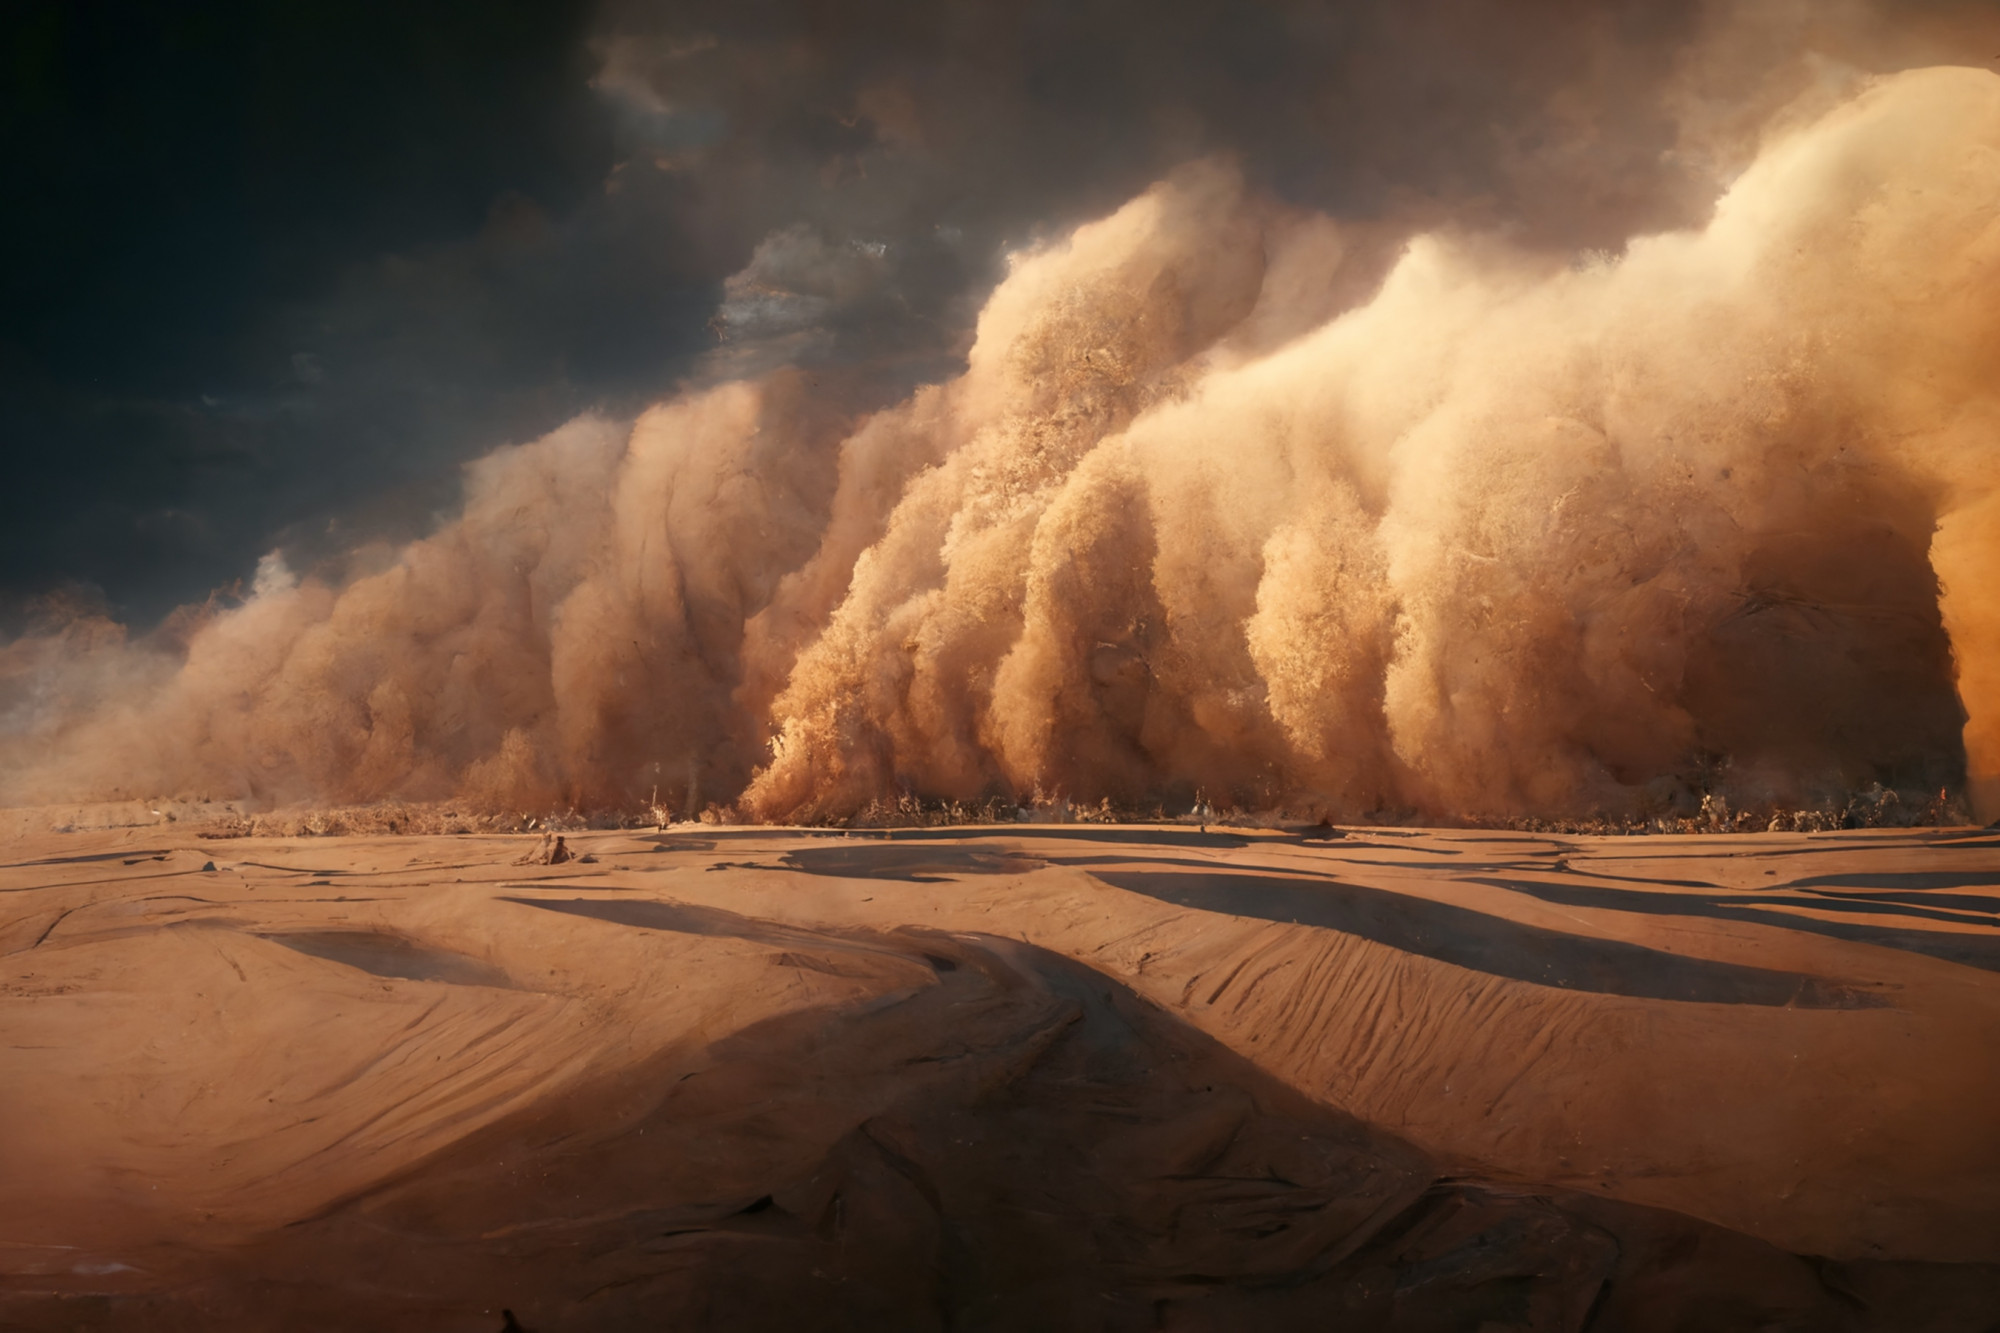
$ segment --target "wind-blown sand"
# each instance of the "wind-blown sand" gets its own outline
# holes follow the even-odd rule
[[[1072,825],[845,833],[689,826],[661,834],[570,834],[579,863],[515,865],[535,840],[500,836],[202,840],[173,826],[12,836],[0,877],[0,1329],[501,1329],[506,1308],[528,1330],[807,1328],[1990,1329],[2000,1304],[2000,834],[1968,830],[1630,839],[1357,829],[1329,842],[1258,830]]]

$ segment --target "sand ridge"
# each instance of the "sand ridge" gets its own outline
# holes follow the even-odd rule
[[[809,1300],[835,1326],[921,1326],[942,1307],[979,1327],[1046,1326],[1092,1282],[1113,1292],[1102,1327],[1150,1327],[1155,1307],[1209,1328],[1252,1319],[1283,1327],[1332,1301],[1397,1327],[1459,1327],[1502,1288],[1519,1327],[1579,1327],[1660,1284],[1660,1247],[1754,1254],[1760,1291],[1866,1322],[1903,1283],[1976,1310],[2000,1256],[2000,1156],[1987,1131],[1997,1072],[2000,839],[1964,830],[1633,840],[1363,829],[1328,843],[1265,830],[1066,825],[842,833],[706,826],[570,835],[580,861],[523,867],[519,837],[201,840],[161,827],[20,838],[0,871],[7,1091],[0,1099],[0,1314],[25,1327],[267,1326],[338,1308],[358,1327],[489,1328],[506,1303],[534,1328],[613,1328],[661,1309],[708,1310],[714,1327],[780,1325],[781,1306]],[[1464,1246],[1503,1234],[1506,1277],[1466,1278]],[[1673,1282],[1731,1289],[1706,1258]],[[1270,1156],[1285,1141],[1317,1143],[1312,1168]],[[1218,1180],[1289,1181],[1247,1203]],[[1094,1236],[1083,1264],[1045,1233]],[[1436,1285],[1409,1274],[1455,1253]]]

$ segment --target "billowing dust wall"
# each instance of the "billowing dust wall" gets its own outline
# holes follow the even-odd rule
[[[81,622],[5,649],[8,800],[173,791],[280,801],[452,797],[517,808],[686,800],[689,785],[768,820],[840,817],[881,796],[1062,795],[1139,804],[1192,798],[1350,813],[1389,809],[1460,818],[1632,811],[1704,785],[1744,802],[1807,803],[1872,782],[1926,790],[2000,770],[2000,77],[1949,68],[1889,77],[1811,126],[1771,140],[1698,231],[1632,238],[1624,252],[1556,264],[1475,235],[1423,234],[1396,242],[1254,196],[1224,162],[1195,163],[1060,243],[1019,256],[983,311],[964,374],[857,421],[794,370],[690,392],[627,425],[588,418],[473,468],[461,517],[337,587],[269,567],[245,604],[197,618],[175,651]]]

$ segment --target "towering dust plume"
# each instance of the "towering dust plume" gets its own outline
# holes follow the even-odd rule
[[[275,801],[457,798],[516,808],[716,797],[769,820],[839,817],[896,792],[963,799],[1040,792],[1136,804],[1192,797],[1351,814],[1387,809],[1466,818],[1634,812],[1700,785],[1743,803],[1806,803],[1874,781],[1907,789],[2000,782],[2000,78],[1936,68],[1882,79],[1811,125],[1772,137],[1699,230],[1633,238],[1622,255],[1561,264],[1478,236],[1428,233],[1401,242],[1259,198],[1224,162],[1196,163],[1060,243],[1018,257],[983,311],[964,374],[858,420],[795,369],[688,393],[626,426],[589,418],[472,468],[462,517],[338,586],[268,567],[244,604],[186,617],[179,650],[82,620],[5,648],[6,800],[21,802],[172,790]]]

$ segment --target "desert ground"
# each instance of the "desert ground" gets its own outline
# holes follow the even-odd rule
[[[566,835],[572,861],[536,865],[536,836],[198,837],[185,822],[61,832],[22,821],[6,837],[0,896],[0,1324],[8,1330],[1239,1329],[1995,1329],[2000,1316],[2000,833],[1975,829],[1618,838],[1376,828],[1313,832],[1164,825],[1004,825],[861,832],[691,825]]]

